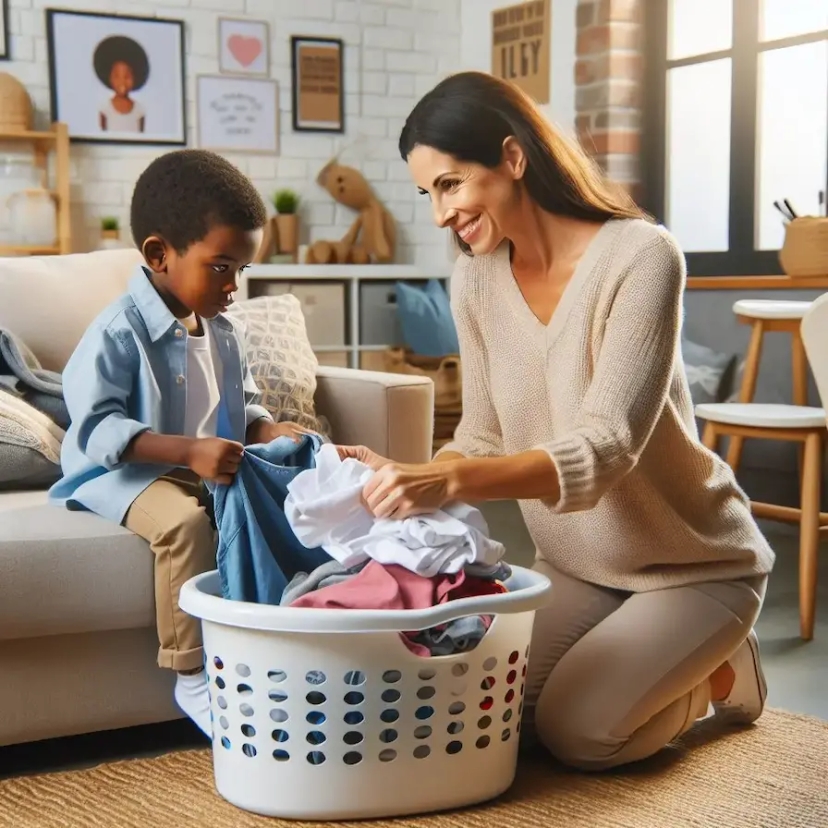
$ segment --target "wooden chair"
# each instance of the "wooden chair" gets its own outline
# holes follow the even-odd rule
[[[764,439],[794,442],[801,446],[800,506],[796,508],[752,501],[752,512],[756,517],[800,524],[799,566],[800,632],[802,640],[811,641],[814,632],[819,538],[828,531],[828,514],[820,511],[824,451],[828,434],[825,409],[798,405],[787,405],[741,402],[737,403],[703,404],[696,407],[696,415],[707,422],[702,436],[705,446],[715,451],[720,437],[727,436],[732,439]],[[803,350],[815,376],[823,406],[828,407],[828,293],[811,304],[802,320],[800,330]]]
[[[752,403],[755,394],[764,341],[765,333],[786,333],[791,335],[792,381],[792,403],[798,406],[807,406],[807,361],[801,335],[801,323],[812,303],[807,301],[764,299],[743,299],[734,303],[733,310],[738,322],[751,326],[751,335],[744,365],[742,381],[739,392],[739,403]],[[743,447],[743,437],[734,434],[729,441],[726,460],[733,470],[738,471]]]

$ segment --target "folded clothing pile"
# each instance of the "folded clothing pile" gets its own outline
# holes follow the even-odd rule
[[[69,418],[64,399],[60,374],[43,369],[37,359],[27,346],[9,330],[0,328],[0,490],[9,489],[43,488],[53,484],[60,476],[60,449]]]
[[[352,609],[421,609],[461,598],[505,592],[510,569],[503,561],[504,546],[488,537],[488,529],[480,512],[465,504],[454,504],[433,514],[401,520],[375,519],[362,503],[361,492],[373,471],[354,459],[340,460],[335,447],[310,437],[297,444],[285,439],[248,449],[233,483],[214,492],[219,540],[219,566],[225,598],[300,607]],[[430,630],[402,634],[407,647],[419,655],[447,655],[474,649],[492,622],[490,617],[472,616]]]

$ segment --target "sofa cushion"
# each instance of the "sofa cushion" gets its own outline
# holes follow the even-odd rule
[[[145,627],[155,625],[153,587],[153,557],[146,542],[119,526],[87,512],[72,512],[50,504],[20,505],[46,497],[44,492],[28,495],[0,494],[0,639],[8,639]],[[4,502],[17,503],[20,507],[4,508]]]
[[[138,249],[121,249],[59,256],[0,258],[0,326],[13,332],[36,354],[45,369],[61,371],[85,330],[101,310],[124,293],[135,266],[142,260]]]
[[[323,434],[327,433],[327,424],[316,415],[314,400],[318,362],[309,341],[299,299],[290,294],[267,296],[244,301],[229,308],[228,315],[241,323],[245,331],[248,364],[261,393],[261,403],[272,415],[276,421],[288,420]]]

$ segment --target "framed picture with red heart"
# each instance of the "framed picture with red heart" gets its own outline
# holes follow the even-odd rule
[[[268,22],[264,21],[228,18],[218,18],[219,65],[221,74],[267,77],[269,73],[269,55],[270,39]]]

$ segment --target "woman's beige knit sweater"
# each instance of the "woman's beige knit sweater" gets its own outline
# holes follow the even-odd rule
[[[750,515],[748,502],[727,465],[700,444],[680,350],[685,271],[683,255],[667,231],[641,220],[614,220],[602,226],[579,263],[548,326],[544,326],[528,307],[512,274],[507,242],[491,255],[459,258],[451,281],[452,304],[460,342],[463,371],[463,415],[453,443],[442,449],[470,456],[495,456],[542,448],[550,454],[560,477],[561,497],[555,505],[536,500],[521,502],[523,514],[540,556],[565,573],[593,583],[627,591],[644,591],[703,581],[738,579],[769,572],[775,556]]]

